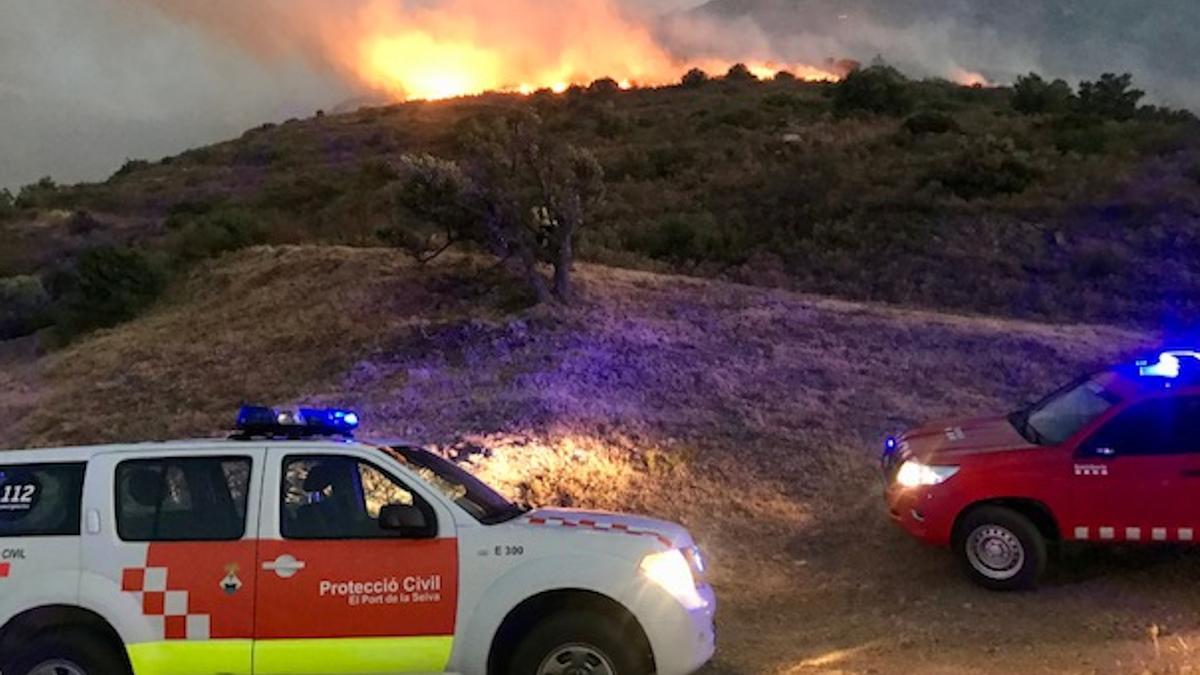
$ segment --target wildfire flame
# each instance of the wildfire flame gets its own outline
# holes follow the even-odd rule
[[[672,55],[656,41],[649,28],[624,16],[611,0],[557,0],[551,7],[539,0],[497,3],[480,0],[452,0],[422,10],[399,12],[393,3],[376,3],[368,7],[364,33],[353,40],[355,48],[338,50],[343,64],[365,85],[399,99],[441,99],[499,90],[527,94],[544,88],[562,93],[571,85],[583,85],[602,77],[611,77],[626,89],[636,86],[656,86],[678,82],[681,75],[694,66],[713,74],[722,74],[736,61],[716,58],[682,59]],[[747,60],[750,71],[764,80],[784,69],[805,80],[837,80],[842,76],[830,68]]]
[[[956,83],[964,86],[973,87],[990,87],[993,85],[986,76],[980,73],[960,68],[956,68],[951,72],[950,79]]]
[[[713,75],[722,74],[739,61],[762,79],[784,69],[805,80],[836,80],[845,74],[839,67],[773,63],[749,54],[729,54],[714,46],[715,54],[682,59],[663,45],[648,24],[622,11],[620,0],[338,0],[261,0],[254,2],[219,3],[190,0],[131,0],[158,8],[168,14],[206,28],[261,57],[277,59],[300,56],[314,63],[332,67],[360,86],[399,99],[441,99],[493,91],[529,93],[545,88],[561,93],[573,85],[585,85],[601,77],[610,77],[626,88],[676,83],[689,68],[698,67]]]

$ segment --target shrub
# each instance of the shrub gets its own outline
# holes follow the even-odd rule
[[[960,127],[954,118],[944,113],[932,111],[924,111],[911,116],[905,121],[904,126],[907,131],[915,136],[930,134],[943,134],[960,131]]]
[[[167,221],[168,229],[172,230],[168,240],[168,248],[175,259],[188,263],[218,256],[227,252],[262,243],[266,240],[265,230],[258,221],[248,213],[240,210],[229,209],[209,212],[202,215],[173,217]]]
[[[681,84],[687,88],[697,88],[706,84],[709,80],[708,74],[704,71],[698,68],[692,68],[682,77]]]
[[[1096,82],[1081,82],[1076,108],[1082,113],[1122,121],[1132,119],[1138,112],[1138,105],[1146,93],[1132,88],[1132,75],[1127,73],[1119,76],[1111,73],[1105,73]]]
[[[980,144],[975,144],[966,149],[948,164],[931,172],[930,181],[936,181],[955,195],[966,200],[982,199],[1003,195],[1011,195],[1023,192],[1039,178],[1040,172],[1007,148]]]
[[[1012,105],[1014,110],[1027,115],[1064,113],[1069,110],[1074,94],[1069,84],[1059,78],[1049,83],[1035,72],[1018,78],[1013,88]]]
[[[752,73],[747,65],[743,63],[737,63],[730,67],[726,74],[725,79],[731,82],[753,82],[759,79]]]
[[[834,86],[834,111],[841,116],[862,113],[895,116],[907,115],[914,106],[914,97],[908,80],[900,72],[889,66],[880,65],[853,72]]]
[[[650,258],[674,264],[735,261],[745,257],[745,242],[737,235],[745,229],[734,226],[722,227],[710,212],[680,213],[667,215],[657,226],[635,238],[631,245]]]
[[[1074,253],[1070,262],[1072,271],[1076,277],[1088,281],[1098,281],[1118,274],[1129,267],[1130,261],[1130,256],[1111,244],[1096,243],[1084,246]]]
[[[13,219],[20,212],[16,205],[16,201],[11,192],[6,189],[0,189],[0,223]]]
[[[780,70],[775,74],[774,79],[777,82],[789,83],[797,81],[797,77],[791,72],[787,70]]]
[[[238,147],[233,158],[234,163],[240,165],[258,167],[270,166],[279,160],[282,156],[281,150],[267,142],[257,143],[245,144]]]
[[[112,178],[117,178],[127,176],[137,172],[150,166],[149,161],[138,159],[127,159],[121,167],[113,174]]]
[[[56,328],[60,337],[66,341],[93,329],[113,326],[133,318],[150,305],[159,297],[165,286],[165,275],[161,267],[143,250],[130,248],[100,247],[87,250],[80,254],[73,267],[63,272],[57,284],[60,294],[54,314]]]
[[[35,276],[17,276],[0,279],[0,340],[5,340],[30,334],[46,325],[49,297],[39,278]]]
[[[343,194],[344,190],[339,186],[334,184],[325,176],[315,176],[304,174],[282,174],[269,180],[256,201],[258,206],[294,214],[303,214],[318,210]]]
[[[1104,120],[1098,117],[1076,113],[1056,117],[1050,127],[1052,140],[1056,149],[1064,153],[1075,153],[1089,155],[1102,153],[1108,148],[1109,131]]]
[[[48,176],[42,178],[35,183],[26,185],[21,188],[15,200],[15,205],[18,209],[45,208],[52,206],[59,189],[53,179]]]
[[[600,136],[606,139],[614,139],[629,131],[631,124],[627,114],[610,107],[601,107],[594,111],[592,116],[595,132]]]
[[[588,87],[587,90],[589,94],[604,95],[613,95],[619,93],[621,90],[619,83],[611,77],[605,77],[594,80]]]
[[[66,223],[67,228],[70,233],[76,235],[86,235],[106,227],[105,223],[94,216],[88,211],[83,209],[74,211],[68,219]]]
[[[211,213],[221,202],[217,200],[195,198],[193,199],[188,199],[172,204],[168,209],[168,228],[172,227],[172,221],[178,218],[183,218]]]

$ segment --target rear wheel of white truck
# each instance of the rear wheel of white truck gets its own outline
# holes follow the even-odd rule
[[[638,646],[638,641],[629,639],[617,625],[602,614],[585,610],[565,610],[547,617],[534,626],[515,648],[507,675],[645,675],[654,671],[651,660]]]
[[[124,657],[104,641],[94,637],[86,631],[76,630],[63,630],[44,633],[36,637],[26,645],[19,648],[17,652],[0,663],[0,671],[5,675],[116,675],[129,672]]]

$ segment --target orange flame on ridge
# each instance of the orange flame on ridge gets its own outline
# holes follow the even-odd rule
[[[692,60],[676,58],[657,42],[648,28],[625,17],[611,0],[558,0],[550,7],[541,0],[509,0],[502,8],[483,0],[451,0],[436,7],[399,13],[393,4],[375,2],[359,17],[362,34],[351,40],[355,48],[334,47],[342,63],[364,85],[398,99],[442,99],[494,91],[530,93],[543,88],[563,92],[571,85],[585,85],[602,76],[614,78],[623,89],[676,83],[685,71],[697,66],[714,75],[723,74],[735,61],[710,57]],[[752,73],[765,79],[784,69],[805,80],[835,80],[841,77],[831,70],[800,64],[781,65],[764,61],[747,63]]]

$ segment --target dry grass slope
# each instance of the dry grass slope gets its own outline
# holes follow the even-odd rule
[[[684,521],[712,551],[721,601],[721,652],[712,672],[1109,672],[1180,667],[1200,635],[1199,592],[1186,580],[1200,568],[1195,557],[1139,553],[1087,554],[1035,596],[988,595],[957,580],[948,557],[914,546],[884,522],[873,451],[884,433],[926,418],[1005,409],[1074,373],[1154,342],[1154,336],[1101,327],[1060,327],[884,308],[714,282],[595,267],[580,270],[586,301],[566,311],[517,311],[484,264],[464,257],[421,268],[391,250],[284,247],[245,250],[199,269],[147,316],[41,359],[0,359],[0,415],[13,422],[0,429],[0,444],[17,446],[214,434],[224,428],[241,402],[344,402],[364,410],[370,436],[407,437],[442,445],[514,495],[535,502],[638,510]],[[1177,639],[1154,648],[1144,636],[1150,622],[1168,626]]]

